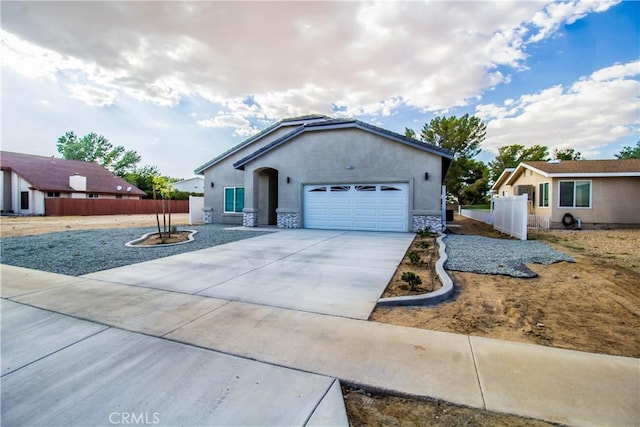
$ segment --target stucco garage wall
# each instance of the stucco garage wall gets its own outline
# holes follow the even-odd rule
[[[253,175],[255,170],[268,167],[279,170],[278,185],[279,189],[278,210],[282,212],[302,212],[302,185],[309,184],[405,182],[409,183],[409,215],[441,215],[440,196],[441,157],[388,139],[359,129],[341,129],[317,131],[305,133],[261,156],[245,165],[246,208],[255,209],[254,200],[247,195],[252,193],[254,182]],[[425,172],[429,172],[429,180],[424,179]],[[288,176],[291,183],[285,182]]]

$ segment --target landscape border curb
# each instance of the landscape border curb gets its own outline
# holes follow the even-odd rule
[[[444,264],[448,258],[446,251],[446,246],[443,240],[446,235],[442,234],[436,240],[439,246],[439,258],[435,266],[436,273],[442,283],[442,287],[435,291],[424,294],[408,296],[381,298],[377,300],[377,306],[416,306],[435,305],[450,298],[454,291],[454,285],[452,279],[446,272],[444,268]]]
[[[194,235],[198,233],[198,230],[187,229],[182,230],[176,230],[182,232],[189,232],[188,240],[181,242],[164,244],[152,245],[139,245],[136,243],[143,241],[152,235],[157,234],[157,231],[147,233],[140,237],[124,244],[126,247],[139,248],[164,247],[174,246],[179,245],[185,244],[194,241]]]

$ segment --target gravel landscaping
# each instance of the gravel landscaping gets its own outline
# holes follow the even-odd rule
[[[263,231],[255,231],[226,229],[224,225],[209,225],[182,227],[198,231],[193,242],[179,245],[162,247],[126,247],[125,243],[140,237],[146,233],[157,231],[154,227],[88,230],[84,231],[67,231],[37,235],[5,238],[0,239],[1,259],[4,264],[29,268],[68,275],[78,276],[104,270],[197,250],[270,233]]]
[[[498,239],[481,236],[448,234],[445,240],[448,259],[444,268],[448,270],[487,274],[496,274],[528,278],[537,276],[537,274],[527,267],[527,263],[542,264],[546,265],[562,261],[575,262],[572,258],[552,248],[540,241],[529,241]]]

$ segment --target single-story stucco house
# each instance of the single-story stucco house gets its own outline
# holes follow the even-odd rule
[[[571,228],[579,225],[583,228],[628,227],[640,227],[640,159],[618,159],[616,160],[530,161],[521,163],[514,169],[505,171],[496,181],[492,188],[497,197],[520,195],[527,193],[529,201],[529,212],[534,215],[548,218],[551,228]]]
[[[0,151],[0,166],[1,170],[0,179],[0,208],[3,213],[11,213],[25,215],[45,215],[45,198],[78,198],[101,199],[139,199],[146,194],[141,190],[96,163],[19,153]]]
[[[509,196],[513,195],[513,193],[510,185],[507,185],[506,183],[508,179],[515,169],[516,168],[505,168],[493,185],[491,189],[492,194],[503,197]]]
[[[335,119],[325,116],[311,115],[282,120],[251,137],[196,169],[194,173],[204,175],[205,184],[204,197],[205,222],[243,225],[253,227],[263,225],[276,225],[281,228],[303,228],[382,231],[413,231],[427,228],[440,231],[443,226],[442,183],[454,154],[449,151],[354,119]]]

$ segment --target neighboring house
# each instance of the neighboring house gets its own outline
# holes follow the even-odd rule
[[[572,227],[578,223],[584,228],[621,227],[640,227],[640,159],[618,160],[537,161],[523,162],[502,181],[498,180],[493,187],[501,197],[504,190],[508,196],[527,193],[530,204],[530,214],[549,218],[551,228]]]
[[[45,211],[45,198],[51,197],[68,198],[87,198],[96,199],[103,198],[140,199],[145,193],[108,170],[95,163],[61,159],[58,158],[0,151],[0,188],[1,192],[0,203],[0,208],[3,213],[10,213],[30,215],[43,215]]]
[[[189,179],[179,181],[170,183],[174,190],[185,192],[194,193],[204,193],[204,179],[201,177],[194,177]]]
[[[426,229],[440,230],[443,224],[442,193],[442,182],[453,156],[451,152],[357,120],[332,118],[313,115],[282,120],[220,155],[198,168],[194,173],[205,175],[205,221],[249,226],[276,225],[281,228],[300,228],[399,231]]]
[[[512,196],[513,194],[512,190],[511,185],[507,185],[506,182],[515,168],[505,168],[504,170],[493,185],[490,191],[495,195],[502,197]]]

